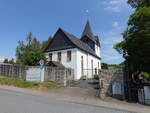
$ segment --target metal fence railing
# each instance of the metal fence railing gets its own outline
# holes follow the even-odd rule
[[[143,104],[150,105],[150,86],[144,86],[144,88],[138,90],[138,99],[141,104]]]
[[[97,69],[83,69],[83,71],[82,75],[87,77],[88,78],[93,78],[95,76],[93,75],[98,75],[99,74],[99,70]]]

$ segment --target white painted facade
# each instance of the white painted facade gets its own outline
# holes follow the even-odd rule
[[[76,52],[77,54],[77,49],[65,49],[67,50],[62,50],[56,51],[45,53],[46,55],[47,60],[49,58],[49,54],[53,53],[52,54],[52,61],[57,61],[58,59],[58,52],[61,52],[61,64],[63,64],[66,68],[70,68],[74,70],[74,75],[78,75],[77,74],[75,69],[77,68],[77,61],[76,63],[77,59],[77,55]],[[67,51],[71,51],[72,52],[71,55],[71,61],[68,62],[67,59]]]
[[[97,71],[96,73],[95,70],[95,69],[101,69],[101,63],[100,59],[99,59],[94,56],[84,52],[78,49],[77,54],[77,63],[78,61],[77,68],[77,76],[78,74],[80,78],[82,76],[81,73],[82,69],[81,68],[81,56],[83,56],[83,72],[84,74],[82,75],[89,77],[87,78],[92,78],[92,75],[97,74],[98,74],[98,70]],[[93,68],[92,65],[92,59],[93,61]],[[77,79],[79,79],[78,77]]]
[[[74,79],[80,79],[82,76],[87,76],[88,78],[92,78],[92,75],[96,74],[95,71],[96,73],[95,69],[100,69],[101,69],[101,60],[96,57],[77,48],[73,48],[75,49],[68,49],[56,51],[45,53],[45,54],[48,59],[50,53],[51,55],[52,53],[52,61],[57,61],[58,57],[58,52],[61,52],[61,62],[66,68],[70,68],[74,70]],[[67,51],[71,51],[71,61],[68,62],[67,59]],[[83,75],[82,74],[81,59],[82,55],[83,57]],[[97,54],[100,58],[100,48],[97,52]],[[92,59],[93,61],[93,69],[92,66]],[[97,70],[97,74],[98,74],[98,70]]]
[[[95,44],[95,51],[96,55],[100,57],[100,47],[99,46]]]

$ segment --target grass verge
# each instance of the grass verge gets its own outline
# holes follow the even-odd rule
[[[4,85],[17,87],[22,88],[27,88],[39,90],[50,90],[60,88],[61,86],[55,83],[51,82],[41,82],[43,83],[39,82],[28,82],[18,78],[12,78],[8,77],[0,76],[0,85]]]

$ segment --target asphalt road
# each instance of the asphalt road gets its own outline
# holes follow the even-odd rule
[[[0,113],[129,113],[129,112],[114,110],[115,109],[110,109],[102,107],[98,107],[94,106],[86,105],[79,104],[66,102],[64,101],[60,101],[48,98],[48,97],[39,96],[29,95],[21,93],[14,92],[6,90],[0,89]]]

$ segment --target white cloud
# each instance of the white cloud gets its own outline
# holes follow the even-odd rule
[[[120,56],[119,55],[113,56],[115,55],[103,54],[102,57],[103,57],[109,61],[116,60],[120,59]]]
[[[113,5],[117,5],[125,2],[128,0],[110,0],[109,4]]]
[[[120,12],[120,8],[118,7],[112,7],[108,6],[103,9],[106,10],[116,12]]]
[[[122,55],[119,54],[113,47],[116,43],[121,42],[123,40],[122,37],[121,33],[123,32],[124,27],[120,25],[119,26],[119,22],[113,22],[114,26],[118,28],[114,29],[112,29],[104,32],[100,35],[102,35],[101,42],[101,50],[102,62],[105,62],[111,64],[118,64],[122,62],[123,60]]]
[[[121,22],[115,21],[113,22],[112,23],[112,27],[119,31],[120,31],[121,34],[124,30],[124,27],[119,23]],[[119,35],[120,35],[120,34],[119,33]]]
[[[119,23],[116,21],[114,22],[113,23],[113,27],[118,28],[119,27]]]
[[[121,12],[121,10],[127,6],[127,0],[106,0],[106,1],[102,3],[105,7],[104,6],[104,10],[108,11],[117,12]]]

